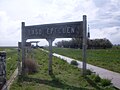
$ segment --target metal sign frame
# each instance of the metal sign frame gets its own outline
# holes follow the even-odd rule
[[[87,22],[86,15],[83,15],[83,21],[75,22],[60,23],[50,24],[39,25],[29,26],[25,26],[25,22],[22,22],[22,71],[23,75],[25,73],[24,69],[25,65],[25,44],[27,39],[47,39],[47,40],[49,43],[49,52],[50,50],[49,57],[49,75],[52,71],[52,42],[53,42],[55,38],[83,38],[83,52],[82,50],[83,54],[83,75],[85,75],[86,69],[86,46],[87,34],[86,36],[87,28]]]

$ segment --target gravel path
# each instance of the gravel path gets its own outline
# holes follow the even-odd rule
[[[111,80],[114,86],[120,89],[120,73],[117,73],[106,69],[102,68],[89,64],[87,64],[87,69],[89,69],[93,71],[94,73],[95,71],[97,75],[98,73],[101,78],[105,78]],[[53,52],[53,56],[55,56],[62,59],[63,60],[68,61],[66,62],[71,63],[72,60],[76,60],[74,59],[64,56],[54,53]],[[76,61],[78,62],[78,68],[82,68],[82,62],[77,60]]]

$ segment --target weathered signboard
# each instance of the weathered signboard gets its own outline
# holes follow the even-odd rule
[[[83,22],[82,21],[80,22],[72,22],[64,23],[50,24],[39,25],[29,26],[25,26],[24,30],[25,34],[25,38],[29,39],[33,39],[46,38],[52,38],[50,37],[55,38],[69,38],[82,37]]]
[[[87,38],[86,34],[87,30],[87,24],[86,15],[83,15],[83,21],[72,22],[62,23],[51,24],[37,25],[29,26],[25,26],[25,24],[26,23],[22,22],[22,70],[23,74],[25,72],[24,70],[25,64],[24,66],[25,61],[24,63],[25,59],[25,44],[27,39],[47,39],[47,40],[49,43],[49,52],[50,50],[49,57],[49,72],[53,71],[52,70],[52,42],[53,42],[55,38],[83,38],[83,74],[85,74],[86,68],[86,42]]]

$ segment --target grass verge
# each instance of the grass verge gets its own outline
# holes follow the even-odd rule
[[[10,90],[98,90],[99,86],[95,86],[88,82],[85,78],[81,76],[81,70],[76,67],[73,65],[71,65],[62,60],[55,57],[53,57],[53,73],[52,75],[48,75],[48,53],[42,52],[44,51],[37,50],[36,49],[34,53],[35,57],[35,61],[36,60],[38,64],[38,68],[39,68],[37,73],[33,74],[30,74],[26,76],[22,77],[19,78],[21,79],[16,79],[12,86],[11,86]],[[110,87],[111,90],[116,90],[112,87]],[[102,88],[104,88],[103,86]]]
[[[0,51],[6,51],[6,56],[7,54],[6,59],[6,69],[7,73],[6,71],[7,75],[7,81],[13,73],[17,67],[17,57],[18,59],[17,53],[17,49],[11,48],[13,49],[9,48],[3,48],[5,49],[1,48],[0,47]]]

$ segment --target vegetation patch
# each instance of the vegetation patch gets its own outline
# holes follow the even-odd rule
[[[78,65],[77,61],[73,60],[71,61],[71,65],[79,66]]]
[[[38,66],[36,62],[35,61],[35,60],[30,59],[26,59],[25,62],[25,71],[30,74],[32,73],[36,73],[38,71],[37,68]]]
[[[90,78],[94,81],[94,82],[99,83],[101,80],[100,76],[95,74],[91,74]]]
[[[90,74],[92,75],[88,75],[87,74],[86,79],[89,83],[92,83],[90,84],[94,86],[98,88],[96,89],[103,90],[118,90],[116,87],[115,89],[111,82],[111,80],[107,79],[102,79],[98,74],[92,73]],[[113,87],[113,88],[112,89],[112,87]]]
[[[89,69],[86,70],[86,75],[91,75],[93,72]]]
[[[111,80],[107,79],[101,79],[101,85],[104,86],[110,86],[111,84]]]
[[[93,85],[89,82],[83,77],[81,75],[81,69],[79,69],[76,67],[67,63],[64,61],[58,58],[54,57],[53,58],[53,66],[52,64],[53,70],[53,74],[51,75],[48,74],[48,53],[46,53],[40,50],[34,50],[35,59],[38,64],[38,72],[33,74],[29,74],[26,76],[20,77],[17,79],[15,81],[11,87],[10,90],[101,90],[97,88],[102,88],[102,89],[105,87],[101,87],[97,86],[97,87]],[[109,90],[117,90],[113,88],[115,87],[111,87],[107,90],[111,89]]]

